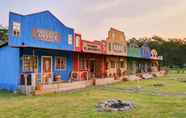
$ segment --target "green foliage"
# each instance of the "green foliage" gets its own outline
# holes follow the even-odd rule
[[[183,68],[186,63],[186,40],[180,39],[170,39],[166,40],[158,36],[154,36],[151,38],[139,38],[141,39],[134,41],[137,42],[140,47],[144,42],[147,42],[149,45],[151,49],[156,49],[158,52],[161,57],[162,55],[164,59],[161,63],[162,66],[172,67]],[[129,40],[129,43],[135,39],[136,38],[133,38]]]
[[[8,29],[4,28],[1,28],[0,31],[0,43],[2,43],[2,44],[7,42],[8,40]]]

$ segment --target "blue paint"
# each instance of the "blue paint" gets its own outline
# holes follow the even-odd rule
[[[19,60],[19,48],[13,48],[7,45],[0,48],[0,89],[5,89],[11,91],[16,91],[17,87],[19,84],[19,70],[20,72],[19,67],[20,65]]]
[[[26,48],[22,48],[21,51],[20,57],[21,59],[23,55],[33,55],[38,57],[38,73],[41,73],[42,70],[41,69],[42,65],[41,64],[42,58],[41,60],[42,56],[51,56],[52,58],[52,70],[54,74],[60,74],[62,78],[61,79],[65,81],[69,79],[70,74],[72,70],[73,65],[72,64],[72,52],[63,51],[55,50],[48,50],[40,49]],[[56,70],[55,63],[55,58],[58,56],[65,57],[67,62],[66,63],[66,69],[64,70],[58,71],[60,70]],[[22,62],[21,64],[21,71],[22,69]]]
[[[56,49],[62,50],[66,50],[73,51],[74,49],[74,44],[68,44],[68,35],[71,34],[73,39],[74,39],[74,29],[70,28],[66,26],[60,21],[52,14],[48,11],[44,11],[44,12],[37,13],[29,15],[21,15],[14,13],[11,12],[9,16],[9,45],[14,46],[23,46],[24,43],[24,46],[39,48]],[[39,39],[33,39],[32,34],[32,30],[34,29],[39,29],[48,30],[54,32],[58,32],[60,35],[60,41],[58,42],[51,42],[43,41]],[[21,24],[21,33],[20,37],[16,38],[18,37],[13,36],[13,22],[17,22]],[[72,42],[74,42],[73,40]]]
[[[146,42],[141,48],[141,57],[145,59],[151,59],[151,50]]]
[[[0,76],[1,74],[0,81],[0,88],[2,89],[6,89],[11,91],[15,91],[17,89],[20,82],[20,75],[23,71],[22,70],[22,56],[25,55],[33,55],[34,51],[34,55],[38,57],[38,73],[41,73],[41,60],[42,56],[51,56],[53,61],[52,68],[54,74],[60,74],[62,78],[64,81],[68,80],[73,66],[72,57],[74,49],[74,44],[68,44],[68,35],[71,34],[73,39],[74,39],[74,31],[73,29],[66,26],[53,15],[48,11],[38,13],[29,15],[21,15],[14,13],[11,12],[9,16],[9,40],[8,45],[7,45],[0,47]],[[43,41],[39,39],[33,39],[32,35],[32,31],[33,29],[37,29],[48,30],[54,32],[58,32],[60,35],[60,41],[58,42],[49,42]],[[55,60],[56,56],[66,57],[66,69],[61,71],[57,70],[56,69],[55,64]],[[17,22],[21,24],[21,30],[20,37],[17,37],[13,36],[13,22]],[[18,48],[13,48],[16,47]]]

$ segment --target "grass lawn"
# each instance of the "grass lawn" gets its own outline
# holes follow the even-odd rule
[[[186,118],[186,84],[175,79],[178,78],[186,78],[186,74],[178,74],[172,73],[168,75],[168,76],[151,80],[147,80],[136,82],[137,81],[128,82],[124,82],[112,85],[101,87],[93,87],[83,90],[76,92],[65,93],[49,94],[41,96],[25,96],[4,92],[0,92],[0,118]],[[96,112],[96,104],[99,102],[114,98],[129,101],[133,101],[136,105],[136,109],[130,112],[120,113],[122,112]],[[161,84],[165,85],[161,87],[154,87],[153,84]],[[137,88],[142,91],[130,91],[130,90]]]

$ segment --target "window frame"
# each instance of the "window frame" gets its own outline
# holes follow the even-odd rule
[[[28,57],[28,56],[32,57],[36,57],[37,62],[37,66],[36,70],[37,72],[35,73],[38,73],[39,63],[39,61],[38,56],[32,55],[22,55],[22,72],[25,73],[29,73],[34,72],[35,74],[34,69],[34,67],[32,71],[25,71],[25,65],[24,67],[25,62],[24,57]]]
[[[116,68],[116,64],[115,61],[111,61],[110,64],[112,69],[115,68]]]
[[[73,45],[73,35],[72,34],[68,34],[68,45]],[[70,41],[70,39],[71,39],[71,40]]]
[[[19,22],[13,21],[12,28],[12,32],[13,36],[19,38],[21,35],[21,23]],[[14,35],[14,30],[16,33]],[[17,25],[17,26],[16,27],[16,25]],[[19,27],[18,28],[18,26],[19,26]],[[18,30],[19,30],[19,31],[18,32]]]
[[[77,35],[75,37],[76,44],[75,45],[77,48],[80,47],[80,43],[81,37]]]
[[[125,61],[120,61],[120,68],[125,68]]]
[[[79,65],[80,69],[81,70],[88,70],[88,66],[87,68],[88,65],[86,57],[82,56],[84,57],[80,57]]]
[[[64,56],[56,56],[55,59],[55,70],[58,71],[62,71],[66,70],[67,66],[67,58]],[[64,59],[64,64],[65,64],[64,68],[59,67],[61,68],[59,70],[57,67],[57,59],[59,58]]]

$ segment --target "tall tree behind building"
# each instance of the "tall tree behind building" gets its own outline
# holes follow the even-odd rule
[[[8,40],[8,29],[0,25],[0,43],[2,44],[7,42]]]
[[[146,42],[148,43],[151,49],[156,49],[158,51],[159,55],[163,56],[164,60],[161,63],[162,66],[173,67],[175,66],[178,67],[182,68],[183,67],[186,65],[186,40],[182,39],[172,38],[174,39],[164,39],[158,36],[154,36],[150,38],[142,38],[138,39],[138,45],[140,45]],[[130,40],[135,40],[133,39],[135,38],[129,40],[130,43]]]

